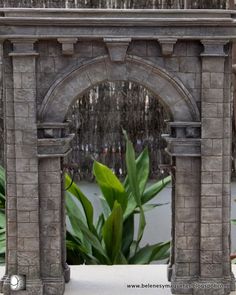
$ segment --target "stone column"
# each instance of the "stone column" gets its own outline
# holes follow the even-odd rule
[[[174,244],[171,246],[174,247],[174,253],[172,253],[171,269],[169,269],[169,276],[171,273],[172,291],[175,294],[192,294],[193,290],[193,285],[199,276],[200,270],[199,266],[200,248],[200,228],[199,224],[200,216],[200,154],[200,122],[170,122],[171,133],[167,140],[168,144],[167,151],[174,158],[175,168],[175,173],[172,174],[172,180],[175,186],[174,195],[174,213],[172,225],[174,228],[172,229]]]
[[[42,123],[38,125],[38,146],[39,168],[39,184],[40,206],[40,238],[41,260],[41,275],[44,287],[44,294],[47,295],[55,294],[59,295],[64,293],[65,283],[69,281],[70,277],[70,270],[66,262],[66,254],[65,235],[66,231],[65,226],[65,217],[64,184],[62,170],[63,157],[65,157],[71,150],[69,145],[74,135],[68,135],[67,123]]]
[[[64,293],[64,271],[62,263],[62,243],[65,243],[64,237],[61,231],[61,223],[65,220],[62,220],[62,205],[61,180],[61,161],[60,157],[46,157],[44,158],[40,158],[39,163],[39,173],[40,195],[40,215],[41,259],[41,273],[44,286],[44,294],[52,294],[51,291],[59,295]]]
[[[23,294],[43,294],[43,289],[40,277],[40,252],[39,229],[39,207],[38,174],[37,141],[36,108],[36,79],[35,60],[38,54],[34,50],[34,44],[36,40],[21,40],[13,39],[13,52],[9,54],[12,58],[13,72],[13,77],[12,81],[6,90],[6,115],[5,119],[6,125],[6,154],[7,176],[7,228],[8,232],[7,239],[7,272],[8,277],[14,274],[24,275],[26,279],[26,289]],[[3,289],[5,294],[13,294],[9,287],[9,280],[5,280]]]
[[[4,165],[4,131],[3,114],[3,42],[4,41],[0,40],[0,165]]]
[[[204,46],[204,51],[202,54],[202,137],[201,150],[202,154],[201,175],[201,228],[200,283],[216,283],[220,284],[217,289],[212,288],[195,290],[195,294],[228,294],[230,291],[231,273],[230,254],[230,217],[229,213],[230,203],[230,181],[231,171],[230,164],[231,142],[231,128],[230,109],[231,107],[229,85],[231,79],[230,75],[226,75],[226,68],[225,63],[228,59],[225,54],[224,47],[227,41],[223,40],[205,40],[201,42]]]

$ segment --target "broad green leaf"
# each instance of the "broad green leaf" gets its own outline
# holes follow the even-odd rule
[[[153,245],[147,245],[139,250],[129,261],[130,264],[148,264],[153,261],[156,260],[162,260],[166,258],[167,256],[168,251],[170,247],[170,242],[166,242],[168,243],[160,243]]]
[[[80,202],[83,208],[86,218],[89,229],[94,232],[93,219],[93,207],[91,203],[88,199],[74,182],[72,184],[72,180],[68,174],[65,174],[65,186],[66,188],[69,187],[68,191],[76,197]]]
[[[152,199],[162,190],[171,182],[171,176],[169,176],[148,187],[144,192],[142,196],[142,204],[144,204],[151,200]]]
[[[84,235],[81,230],[78,226],[77,220],[79,220],[85,224],[86,224],[86,220],[80,209],[74,200],[74,196],[69,192],[68,191],[65,193],[66,207],[66,212],[71,226],[71,230],[69,225],[68,227],[67,225],[67,232],[68,232],[79,240],[87,250],[91,253],[92,249],[90,244],[84,236]]]
[[[134,214],[132,214],[124,221],[123,226],[122,244],[122,253],[124,253],[125,257],[129,257],[130,247],[133,241],[134,237]]]
[[[160,243],[160,245],[156,247],[151,258],[151,261],[150,262],[154,261],[163,260],[167,258],[169,258],[170,254],[170,242],[163,242],[165,243]]]
[[[66,198],[66,203],[67,213],[70,219],[73,229],[75,232],[76,235],[78,230],[82,232],[83,236],[90,245],[96,249],[107,261],[109,264],[109,260],[101,244],[96,235],[93,234],[80,219],[76,216],[74,210],[70,207],[74,205],[73,204],[72,202],[68,202],[69,198]]]
[[[93,167],[93,172],[96,178],[96,180],[111,210],[112,210],[113,207],[116,200],[121,206],[124,213],[125,210],[127,205],[128,199],[127,193],[126,193],[125,189],[119,180],[110,169],[106,166],[96,161],[95,160]]]
[[[138,206],[141,206],[141,197],[139,187],[138,179],[137,174],[137,170],[135,158],[135,154],[133,146],[131,142],[127,138],[126,145],[126,162],[128,177],[129,186],[130,190],[131,191]]]
[[[236,219],[232,219],[231,222],[231,223],[236,225]]]
[[[3,233],[1,233],[0,236],[0,241],[6,241],[6,236],[5,232]]]
[[[6,251],[6,241],[0,241],[0,254],[4,254]]]
[[[6,228],[6,218],[5,211],[2,209],[0,209],[0,227],[2,228]]]
[[[137,245],[138,246],[143,236],[144,230],[146,225],[146,221],[144,212],[142,207],[140,207],[140,215],[139,226],[138,230]]]
[[[74,253],[74,255],[72,256],[78,255],[76,256],[81,255],[84,259],[84,260],[94,261],[93,265],[94,264],[98,264],[98,262],[97,258],[92,255],[87,250],[85,247],[82,246],[78,240],[74,239],[73,235],[71,235],[67,233],[67,238],[66,242],[67,252],[68,250]],[[78,257],[72,257],[73,261],[74,260]]]
[[[5,263],[5,255],[1,254],[0,259],[0,265],[4,265]]]
[[[0,190],[1,194],[5,195],[5,183],[6,179],[5,172],[4,168],[1,166],[0,167]]]
[[[135,209],[137,208],[137,204],[132,194],[130,194],[128,201],[128,202],[124,215],[124,220],[126,220],[130,215],[134,213]]]
[[[136,160],[137,176],[139,186],[140,193],[141,197],[144,191],[148,180],[150,167],[149,166],[149,157],[148,150],[146,147]]]
[[[103,227],[102,233],[104,242],[105,244],[106,250],[112,264],[116,264],[121,248],[122,239],[123,225],[123,214],[121,206],[117,201],[115,201],[113,209],[110,215],[106,221]]]
[[[145,204],[142,206],[145,213],[146,212],[153,210],[154,208],[169,204],[170,203],[162,203],[158,204]],[[136,213],[140,213],[140,208],[136,208],[134,212]]]
[[[149,166],[149,157],[148,150],[146,147],[144,150],[135,161],[136,165],[137,173],[138,184],[139,182],[140,195],[142,195],[146,186],[147,181],[149,176],[149,171],[150,167]],[[127,176],[124,181],[123,186],[124,184],[125,190],[129,193],[130,193],[130,189],[129,180],[128,176]]]
[[[103,214],[100,214],[97,222],[96,229],[97,232],[99,237],[102,237],[102,229],[105,222],[105,219]]]
[[[110,216],[111,210],[107,202],[102,195],[101,197],[100,195],[100,201],[103,211],[103,215],[104,213],[105,218],[108,218],[109,214]]]

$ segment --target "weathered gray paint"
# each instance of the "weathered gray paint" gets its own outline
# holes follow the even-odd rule
[[[229,294],[234,285],[229,257],[230,249],[230,225],[229,221],[231,132],[231,42],[236,36],[236,27],[233,20],[234,12],[224,11],[131,11],[80,10],[64,11],[2,9],[0,20],[0,38],[3,43],[3,70],[5,141],[5,159],[7,174],[7,258],[6,274],[1,282],[4,294],[11,294],[8,277],[17,273],[26,276],[26,291],[20,291],[19,295],[40,294],[63,294],[65,278],[69,280],[69,269],[66,264],[65,245],[65,217],[61,178],[63,158],[70,150],[69,145],[72,136],[68,134],[65,115],[77,96],[102,81],[129,80],[142,84],[153,92],[168,109],[172,118],[170,135],[166,139],[168,143],[167,151],[173,158],[173,179],[175,187],[173,191],[173,245],[171,261],[168,272],[173,284],[172,293],[222,295]],[[218,283],[218,289],[200,289],[202,283]],[[187,288],[182,284],[190,284],[191,288]]]

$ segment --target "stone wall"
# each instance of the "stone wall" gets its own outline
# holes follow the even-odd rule
[[[132,41],[128,49],[128,54],[138,56],[149,60],[158,66],[165,69],[179,78],[195,99],[199,107],[200,105],[201,83],[201,64],[200,53],[203,49],[201,43],[197,41],[178,41],[174,47],[174,54],[170,57],[164,57],[161,52],[161,48],[157,41]],[[40,106],[45,95],[53,81],[67,71],[76,64],[96,57],[108,54],[108,52],[104,42],[93,41],[80,41],[75,44],[75,52],[73,56],[66,56],[61,54],[61,44],[55,41],[56,42],[39,41],[37,51],[38,49],[39,55],[37,61],[37,105]]]

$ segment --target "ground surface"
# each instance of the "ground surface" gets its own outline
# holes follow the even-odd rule
[[[141,284],[168,285],[166,274],[167,265],[132,266],[75,266],[71,267],[71,279],[70,283],[66,285],[66,290],[65,295],[79,295],[77,294],[86,295],[129,295],[171,295],[170,288],[146,288],[127,288],[127,284],[134,285]],[[0,267],[0,275],[2,276],[4,272],[4,267]],[[233,266],[234,275],[236,275],[236,266]],[[236,292],[232,292],[231,295],[236,295]]]

